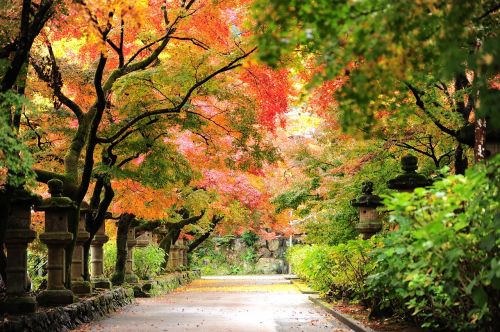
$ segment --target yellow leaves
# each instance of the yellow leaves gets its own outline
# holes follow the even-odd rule
[[[178,292],[260,292],[269,293],[273,292],[288,293],[296,293],[299,291],[291,284],[284,284],[280,283],[274,284],[256,284],[258,283],[252,284],[247,279],[243,285],[242,280],[225,280],[222,286],[220,280],[201,279],[194,281],[188,286],[178,289]]]

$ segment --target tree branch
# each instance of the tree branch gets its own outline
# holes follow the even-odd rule
[[[413,86],[408,82],[404,82],[407,87],[409,88],[413,95],[414,96],[416,105],[423,111],[440,130],[455,138],[457,138],[457,131],[453,130],[450,129],[445,126],[426,108],[424,103],[422,99],[421,98],[421,93]]]

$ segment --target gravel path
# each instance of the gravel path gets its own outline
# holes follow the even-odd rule
[[[154,331],[185,331],[218,332],[233,331],[237,332],[280,331],[352,331],[334,318],[313,306],[309,301],[306,295],[302,294],[282,276],[237,276],[235,277],[205,277],[164,296],[147,299],[137,299],[135,305],[129,306],[105,319],[80,327],[77,331],[118,331],[122,332],[131,331],[137,332]]]

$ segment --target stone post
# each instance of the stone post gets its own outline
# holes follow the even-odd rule
[[[381,199],[379,196],[372,194],[373,190],[373,183],[368,181],[369,182],[363,182],[362,187],[362,195],[356,199],[351,201],[351,205],[358,208],[359,212],[359,223],[355,226],[358,231],[363,235],[363,239],[369,239],[373,235],[378,232],[382,229],[382,223],[379,214],[376,210],[377,207],[382,206]]]
[[[169,257],[168,266],[171,271],[177,271],[179,268],[179,248],[177,244],[172,244],[169,251]]]
[[[184,254],[183,250],[184,248],[183,243],[183,239],[179,239],[176,241],[176,245],[178,249],[178,264],[177,262],[178,269],[182,268],[184,260]]]
[[[401,158],[401,166],[404,174],[401,174],[395,178],[388,181],[388,188],[396,190],[400,192],[412,192],[415,188],[428,186],[432,183],[429,179],[415,171],[418,169],[418,158],[412,155],[407,155]]]
[[[72,263],[72,289],[73,293],[80,295],[86,295],[91,294],[92,290],[91,283],[83,280],[83,250],[84,252],[83,244],[89,239],[90,235],[85,229],[86,216],[90,211],[89,206],[86,202],[82,202],[80,209],[80,218],[78,226],[77,241],[73,252]]]
[[[91,243],[90,251],[91,259],[91,282],[95,288],[111,289],[111,283],[108,279],[104,277],[103,270],[104,272],[103,259],[104,254],[103,251],[103,245],[108,242],[109,238],[105,233],[105,222],[103,222],[101,226],[98,230],[93,239]]]
[[[179,266],[183,267],[187,267],[188,265],[188,257],[187,250],[188,248],[186,244],[185,243],[184,239],[180,239],[176,242],[178,243],[179,251]]]
[[[36,238],[36,233],[30,229],[31,219],[31,206],[42,199],[38,196],[34,195],[24,190],[16,190],[10,198],[10,210],[7,219],[7,227],[5,237],[5,244],[7,251],[7,264],[6,268],[7,280],[7,284],[6,297],[0,308],[3,312],[11,314],[21,314],[36,312],[37,304],[35,298],[28,294],[30,286],[29,280],[27,276],[27,245]]]
[[[139,280],[138,276],[133,272],[133,254],[134,248],[137,244],[137,241],[135,235],[135,227],[130,227],[128,231],[127,238],[127,260],[125,266],[125,281],[128,283],[137,283]]]
[[[68,230],[68,212],[72,209],[76,208],[72,200],[67,197],[62,197],[63,187],[63,182],[58,179],[53,179],[48,182],[50,198],[45,199],[37,209],[41,211],[45,211],[45,232],[39,235],[40,240],[48,246],[48,263],[47,268],[48,272],[47,289],[41,292],[37,297],[38,303],[43,306],[62,305],[73,303],[74,296],[71,290],[65,288],[64,284],[65,276],[65,246],[72,241],[73,235]]]

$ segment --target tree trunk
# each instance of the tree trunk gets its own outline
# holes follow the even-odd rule
[[[477,118],[474,124],[474,132],[475,136],[474,153],[476,163],[481,161],[486,158],[485,152],[486,152],[485,146],[486,140],[486,119],[482,118]]]
[[[221,220],[223,220],[223,217],[221,217],[213,216],[211,222],[209,230],[200,236],[191,243],[188,247],[188,253],[190,253],[193,251],[207,239]]]
[[[455,151],[454,161],[455,173],[456,174],[465,174],[465,171],[468,165],[468,161],[463,149],[462,145],[459,143]]]
[[[9,208],[9,204],[8,195],[5,190],[0,190],[0,276],[6,285],[6,257],[4,249],[4,244],[5,236],[7,228],[7,221]]]
[[[128,250],[127,245],[127,236],[131,221],[134,217],[134,215],[126,213],[121,215],[119,220],[117,224],[117,228],[116,249],[117,249],[116,258],[115,271],[111,279],[112,285],[120,285],[124,283],[125,271],[125,267],[127,259]]]

